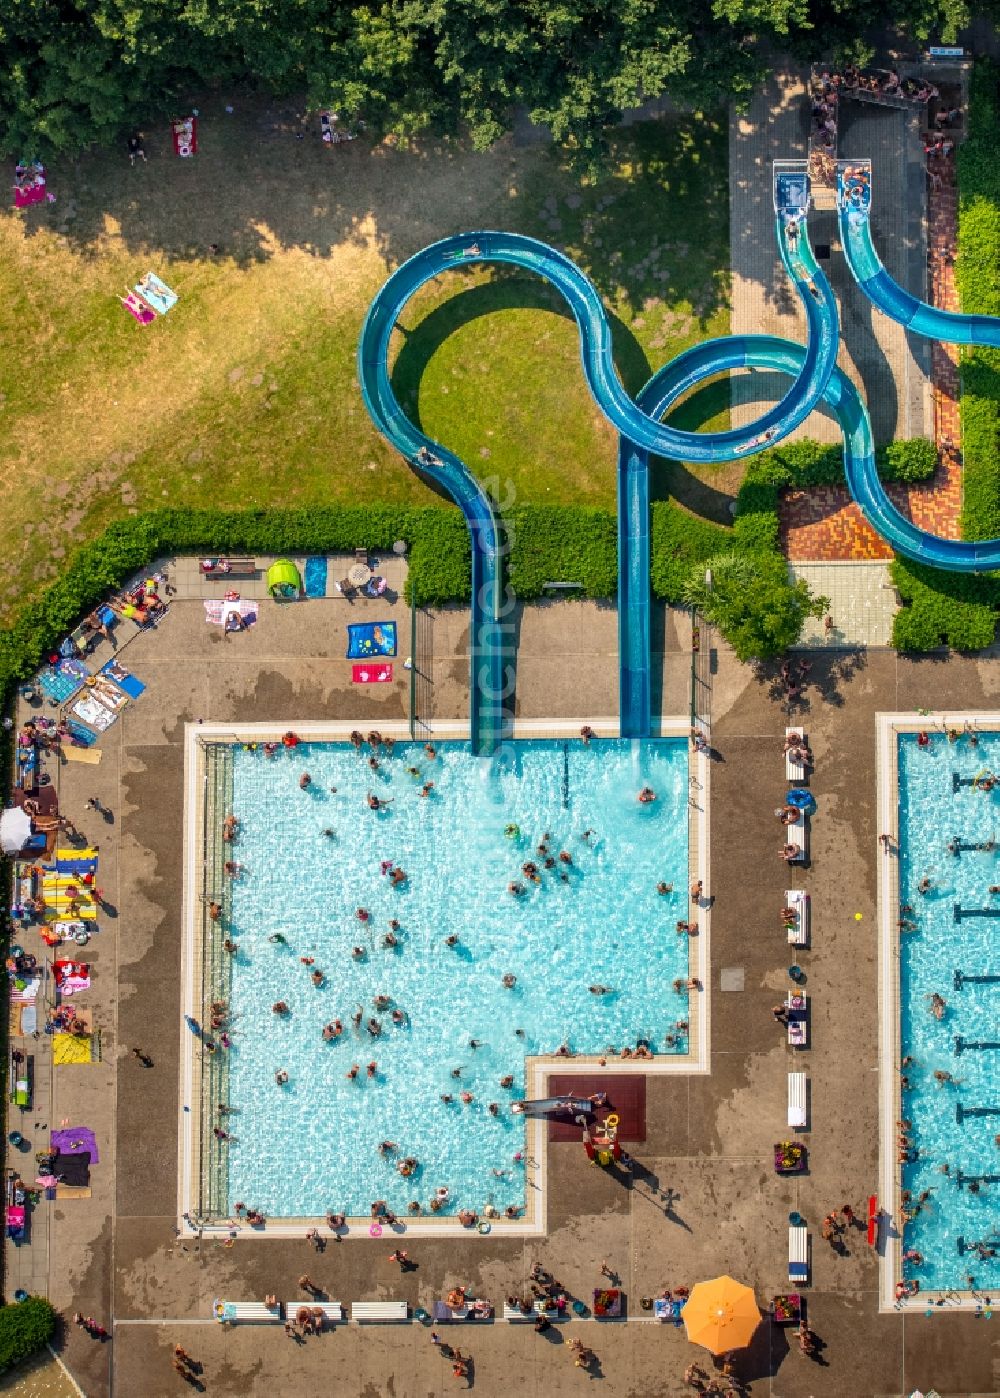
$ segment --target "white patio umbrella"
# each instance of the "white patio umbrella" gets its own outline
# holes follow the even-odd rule
[[[10,807],[0,812],[0,846],[5,854],[16,854],[22,849],[32,834],[31,821],[29,815],[20,807]]]

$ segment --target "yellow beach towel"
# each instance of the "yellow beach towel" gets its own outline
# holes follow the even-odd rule
[[[54,1034],[52,1040],[53,1063],[57,1066],[88,1064],[93,1061],[93,1052],[91,1035]]]
[[[67,745],[61,748],[63,758],[67,761],[95,765],[99,764],[102,759],[102,751],[97,748],[85,748]]]

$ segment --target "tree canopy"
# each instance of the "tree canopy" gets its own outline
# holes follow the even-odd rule
[[[0,0],[0,142],[8,154],[72,153],[113,138],[135,124],[185,106],[192,92],[213,84],[249,83],[282,94],[304,94],[309,104],[360,115],[377,132],[469,129],[476,146],[487,147],[510,128],[515,110],[522,107],[584,158],[599,155],[604,131],[627,107],[665,95],[701,105],[747,93],[760,80],[770,52],[790,47],[807,58],[856,48],[866,30],[892,22],[913,39],[951,41],[975,14],[1000,19],[1000,0],[813,0],[351,0],[73,0]]]
[[[782,653],[797,642],[806,618],[823,616],[829,605],[829,599],[813,594],[805,581],[790,579],[785,561],[779,554],[762,553],[722,554],[693,570],[684,590],[685,600],[703,613],[724,634],[740,661],[766,659]]]

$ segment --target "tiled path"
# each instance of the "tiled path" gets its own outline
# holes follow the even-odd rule
[[[807,582],[813,594],[829,598],[828,616],[833,620],[828,630],[824,618],[809,618],[804,625],[797,648],[834,650],[876,646],[887,647],[891,641],[893,620],[897,607],[895,590],[890,580],[887,564],[880,562],[803,562],[790,565],[792,576]]]
[[[913,487],[889,486],[888,493],[898,508],[917,525],[945,538],[958,538],[961,501],[961,460],[953,445],[960,441],[958,347],[934,343],[931,347],[935,437],[941,451],[941,463],[931,484]],[[787,493],[781,504],[782,544],[790,560],[821,560],[834,561],[891,559],[892,551],[867,523],[844,487],[825,487]],[[957,229],[957,200],[954,159],[934,159],[928,184],[928,294],[933,304],[952,310],[959,309],[952,260]]]

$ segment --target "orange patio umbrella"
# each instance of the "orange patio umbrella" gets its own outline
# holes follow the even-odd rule
[[[712,1280],[699,1283],[694,1286],[681,1313],[689,1340],[705,1347],[715,1354],[746,1347],[762,1318],[752,1289],[724,1275]]]

